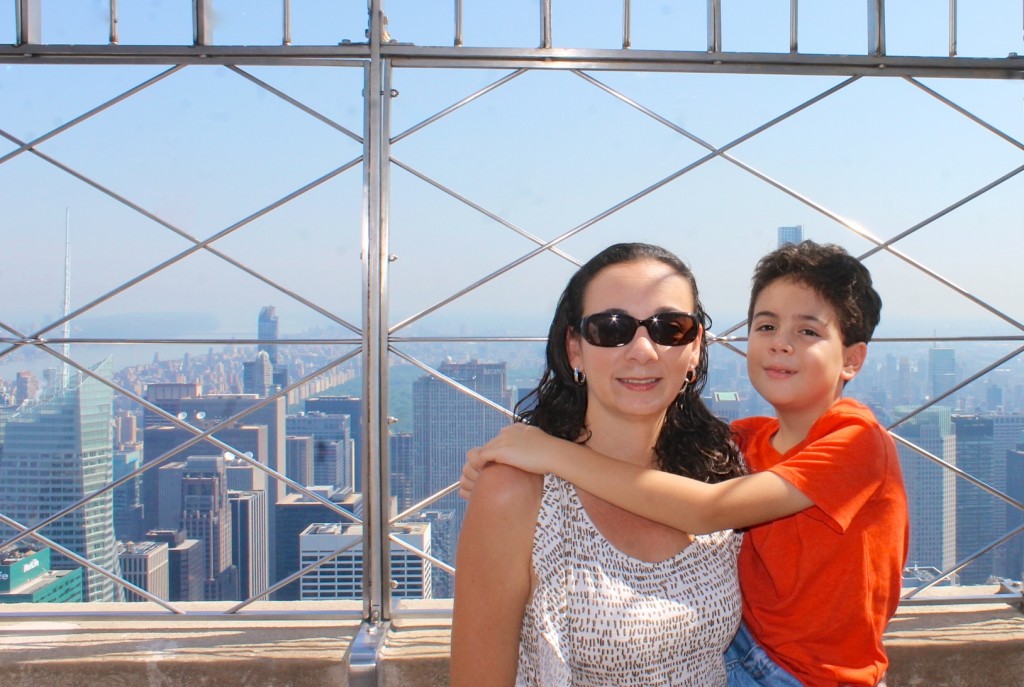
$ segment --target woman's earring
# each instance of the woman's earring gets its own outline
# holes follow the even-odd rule
[[[573,369],[572,373],[573,381],[578,385],[584,385],[586,381],[586,375],[579,367]]]
[[[680,389],[678,393],[679,396],[682,396],[690,384],[692,384],[697,378],[697,374],[694,368],[689,368],[686,373],[684,378],[684,382]]]

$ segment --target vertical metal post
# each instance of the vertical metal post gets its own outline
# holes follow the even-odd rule
[[[883,56],[886,54],[885,40],[885,0],[867,0],[868,6],[868,55]]]
[[[212,35],[211,6],[212,0],[193,0],[193,17],[194,45],[199,46],[211,45],[213,41]]]
[[[387,297],[388,244],[383,176],[383,169],[387,165],[384,121],[386,66],[381,57],[380,50],[384,20],[380,0],[370,0],[368,30],[370,58],[364,70],[363,212],[362,258],[364,291],[362,344],[363,348],[363,427],[366,453],[363,460],[364,508],[363,545],[363,587],[364,621],[349,654],[348,684],[354,687],[376,687],[378,654],[385,634],[390,613],[390,595],[385,586],[390,571],[385,481],[387,438],[386,412],[388,383],[387,366],[388,342]]]
[[[949,0],[949,56],[954,58],[957,54],[957,0]]]
[[[16,39],[18,45],[28,45],[41,43],[41,13],[40,8],[41,0],[16,0]]]
[[[286,46],[291,45],[291,24],[290,20],[291,16],[290,7],[290,0],[283,0],[282,7],[283,19],[283,27],[282,44]]]
[[[116,46],[119,42],[118,27],[118,19],[117,0],[110,0],[109,23],[109,43]]]
[[[551,7],[551,0],[540,0],[541,22],[541,48],[548,48],[552,47],[552,30]]]
[[[626,49],[631,47],[631,7],[630,0],[623,0],[623,29],[622,48]]]
[[[708,0],[707,21],[708,45],[708,52],[715,53],[721,52],[722,46],[721,17],[721,0]]]
[[[461,47],[463,44],[462,28],[463,12],[463,5],[462,0],[455,0],[455,28],[454,47]]]
[[[790,52],[794,54],[798,52],[798,10],[799,0],[790,0]]]

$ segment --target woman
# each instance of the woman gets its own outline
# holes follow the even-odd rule
[[[496,464],[483,471],[476,483],[459,540],[452,642],[452,685],[703,685],[726,684],[722,654],[739,623],[740,603],[735,566],[740,536],[728,531],[695,537],[626,512],[551,475],[537,476]],[[695,279],[686,265],[669,251],[646,244],[617,244],[602,251],[577,271],[561,295],[549,332],[546,369],[539,386],[524,402],[523,420],[554,436],[579,442],[614,458],[716,482],[742,474],[742,464],[726,425],[712,415],[699,397],[708,372],[703,328],[708,319],[699,301]]]

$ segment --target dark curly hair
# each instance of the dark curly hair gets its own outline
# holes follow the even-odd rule
[[[604,249],[585,264],[572,276],[559,300],[549,330],[546,349],[546,366],[539,385],[517,404],[516,411],[521,421],[538,427],[553,436],[581,443],[589,440],[590,432],[586,426],[587,388],[574,382],[566,348],[567,333],[579,336],[584,294],[591,281],[603,269],[613,265],[643,260],[654,260],[666,264],[690,283],[695,303],[694,311],[706,331],[711,322],[699,299],[696,281],[690,268],[674,254],[660,247],[642,243],[619,243]],[[705,337],[700,336],[700,359],[695,371],[695,378],[667,409],[665,420],[654,448],[660,470],[708,482],[719,482],[745,473],[743,461],[727,424],[712,414],[701,398],[708,371],[707,344]]]
[[[779,279],[788,279],[811,288],[835,310],[845,347],[860,342],[869,343],[879,322],[882,300],[873,287],[870,273],[864,265],[840,246],[832,244],[819,244],[809,240],[796,244],[786,244],[761,258],[754,270],[748,313],[748,326],[752,319],[757,298],[767,286]]]

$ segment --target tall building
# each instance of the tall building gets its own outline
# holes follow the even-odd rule
[[[232,522],[224,458],[219,456],[190,456],[185,462],[182,478],[182,518],[183,528],[187,536],[204,542],[207,563],[206,599],[211,600],[238,599],[238,572],[232,563]]]
[[[486,443],[511,421],[507,415],[454,387],[438,376],[422,376],[413,383],[413,497],[417,502],[440,491],[458,481],[467,449]],[[440,373],[503,408],[513,410],[514,390],[506,385],[506,363],[482,363],[478,361],[456,363],[448,359],[437,368]],[[439,511],[451,511],[451,528],[432,528],[432,548],[436,551],[455,551],[455,540],[465,514],[465,501],[455,491],[433,503],[431,507]],[[451,595],[452,590],[441,584],[434,588],[435,598]]]
[[[784,226],[778,227],[778,247],[788,244],[800,244],[803,240],[803,229],[802,225],[797,225],[793,226]]]
[[[304,408],[306,413],[320,412],[326,414],[340,414],[349,416],[349,431],[353,444],[353,470],[354,478],[353,489],[357,492],[363,492],[363,468],[365,457],[365,448],[363,440],[362,421],[363,414],[361,398],[354,396],[346,396],[328,395],[305,399]]]
[[[313,476],[313,465],[315,450],[313,436],[286,436],[286,476],[305,487],[314,485]],[[297,489],[288,486],[285,493],[296,493]]]
[[[956,435],[956,467],[963,469],[995,489],[1005,492],[1016,477],[1015,472],[1014,451],[1024,426],[1024,414],[988,414],[977,416],[952,416]],[[1006,504],[965,480],[956,480],[956,558],[964,558],[989,545],[1011,529]],[[984,555],[961,573],[961,581],[965,584],[985,584],[990,576],[1003,577],[1015,577],[1018,573],[1016,561],[1011,559],[1011,547],[1003,545]]]
[[[51,570],[51,549],[42,546],[19,543],[0,550],[0,603],[74,603],[83,601],[83,579],[82,568],[55,571]]]
[[[121,569],[121,575],[125,580],[162,599],[168,599],[170,578],[168,546],[166,542],[144,541],[140,542],[126,542],[121,544],[119,558]],[[148,601],[145,597],[129,590],[125,590],[124,595],[125,601]]]
[[[239,589],[239,597],[244,600],[261,594],[269,588],[267,553],[268,549],[267,521],[268,517],[265,491],[228,491],[231,512],[232,524],[232,563],[238,569]]]
[[[400,512],[416,503],[413,476],[415,472],[415,447],[412,433],[394,433],[389,436],[389,452],[390,486],[391,494],[397,501],[397,507]]]
[[[35,400],[39,390],[38,382],[34,375],[29,371],[20,371],[16,373],[14,402],[17,407],[27,401]]]
[[[258,352],[265,352],[272,367],[278,363],[277,350],[277,344],[272,342],[278,340],[278,318],[276,314],[276,310],[274,306],[265,306],[259,311],[258,324],[258,339],[264,342],[257,346]]]
[[[910,521],[910,542],[907,561],[909,567],[926,571],[940,571],[952,567],[956,561],[956,501],[957,481],[954,473],[902,444],[897,445],[907,493]],[[943,407],[930,407],[895,428],[895,433],[950,464],[956,465],[956,437],[954,433],[950,410]],[[897,414],[906,415],[915,408],[909,407],[896,407]]]
[[[137,475],[113,490],[113,510],[115,537],[120,541],[140,541],[143,537],[143,514],[144,510],[141,500],[141,476]],[[139,469],[142,463],[142,455],[137,445],[127,449],[118,449],[113,452],[113,477],[115,481]]]
[[[155,530],[147,533],[147,540],[166,543],[168,547],[169,573],[169,601],[203,601],[205,596],[206,562],[203,542],[195,539],[187,539],[184,532],[179,530]]]
[[[413,383],[414,446],[416,471],[413,475],[415,498],[422,499],[458,481],[467,449],[486,443],[511,421],[508,416],[449,384],[437,376],[422,376]],[[506,363],[454,362],[448,359],[437,368],[440,373],[498,405],[512,411],[514,391],[506,386]],[[464,505],[454,493],[437,502],[439,507],[454,507],[464,512]]]
[[[363,534],[362,525],[336,523],[312,523],[300,536],[301,563],[305,568],[344,548],[344,551],[305,575],[301,580],[301,600],[328,599],[362,599]],[[432,563],[400,545],[392,543],[390,549],[392,598],[432,598],[431,587]],[[394,536],[419,550],[430,554],[430,523],[411,523],[396,526],[392,531]]]
[[[266,398],[276,391],[274,380],[274,369],[267,352],[260,350],[253,361],[243,363],[243,392],[247,394],[254,394],[262,398]]]
[[[928,349],[928,356],[930,391],[930,398],[936,398],[954,387],[957,383],[955,349],[934,347]],[[955,409],[957,394],[951,394],[937,404]]]
[[[7,420],[4,437],[3,459],[0,463],[0,512],[22,525],[32,525],[71,505],[109,484],[113,478],[112,415],[112,388],[87,375],[80,375],[64,386],[57,386],[47,398],[23,406]],[[40,533],[115,575],[118,571],[112,493],[105,492],[42,529]],[[86,574],[84,596],[86,601],[115,601],[120,599],[120,589],[113,581],[90,569]],[[55,553],[52,559],[54,570],[80,568],[74,560]],[[103,377],[110,378],[111,364],[109,358],[90,369]],[[0,524],[0,535],[5,539],[14,535],[14,529]]]
[[[1006,465],[1006,494],[1020,502],[1024,503],[1024,433],[1022,433],[1015,447],[1007,452]],[[1006,569],[1011,579],[1024,580],[1024,534],[1018,534],[1007,544],[1007,554]],[[1024,524],[1024,511],[1005,503],[1007,530],[1012,530]]]
[[[313,438],[314,447],[313,466],[313,484],[344,490],[354,490],[353,444],[350,434],[350,416],[342,414],[330,414],[319,412],[307,412],[302,414],[286,416],[286,431],[289,436],[308,436]]]
[[[312,523],[348,523],[350,520],[322,502],[302,493],[288,494],[277,504],[275,517],[278,523],[278,533],[277,554],[279,558],[277,567],[281,580],[300,570],[300,536]],[[358,517],[362,517],[362,495],[317,486],[310,490],[337,507]],[[274,600],[298,600],[300,596],[300,582],[294,581],[274,593]]]
[[[281,396],[268,403],[252,394],[225,394],[203,395],[198,384],[150,384],[146,391],[146,399],[165,411],[199,428],[208,427],[234,417],[238,419],[213,435],[243,455],[251,453],[253,458],[281,474],[285,474],[286,455],[285,444],[285,400]],[[159,460],[182,460],[191,453],[221,453],[220,449],[205,441],[187,448],[176,450],[182,441],[190,440],[195,434],[171,424],[158,413],[148,410],[144,416],[144,465]],[[153,509],[159,507],[160,496],[154,470],[150,470],[143,475],[143,495],[146,506],[145,529],[169,529],[157,525]],[[275,513],[273,507],[284,493],[284,483],[268,474],[266,484],[268,513]],[[270,579],[272,583],[279,579],[276,570],[276,522],[272,516],[268,523]],[[265,436],[266,451],[261,450],[261,436]],[[267,405],[249,410],[261,402]],[[264,427],[261,431],[246,428]]]

